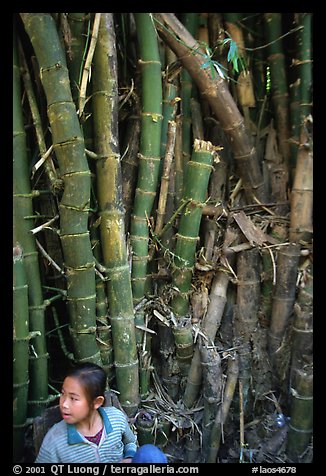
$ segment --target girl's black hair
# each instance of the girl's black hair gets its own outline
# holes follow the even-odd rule
[[[86,395],[89,402],[92,403],[96,397],[101,396],[105,396],[106,385],[107,381],[107,377],[105,372],[103,368],[96,364],[88,362],[85,362],[76,364],[70,372],[65,377],[70,377],[77,378],[84,390]]]

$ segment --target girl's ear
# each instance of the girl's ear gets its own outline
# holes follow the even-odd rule
[[[104,396],[99,396],[95,398],[93,402],[93,407],[94,409],[98,409],[99,407],[103,405],[105,399]]]

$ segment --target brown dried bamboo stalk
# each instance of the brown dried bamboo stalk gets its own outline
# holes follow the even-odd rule
[[[221,359],[215,347],[209,344],[201,338],[199,340],[199,349],[203,374],[203,386],[204,410],[202,426],[203,436],[203,441],[204,459],[207,460],[211,430],[214,423],[215,417],[221,403],[222,389],[222,374]]]
[[[161,183],[160,192],[157,211],[157,218],[155,227],[154,232],[154,237],[162,230],[165,213],[165,210],[167,198],[169,183],[171,166],[173,158],[176,135],[176,121],[168,121],[167,140],[166,148],[163,167],[163,171],[161,179]]]
[[[203,317],[201,325],[201,330],[209,340],[210,344],[214,339],[217,331],[220,325],[226,302],[226,293],[229,281],[229,277],[224,271],[219,271],[213,280],[209,298],[209,304],[206,315]],[[200,391],[202,379],[202,369],[200,365],[200,355],[198,346],[196,346],[189,371],[183,400],[186,407],[191,408],[195,401]]]
[[[310,242],[312,237],[313,227],[313,156],[312,141],[307,129],[311,120],[308,116],[301,129],[300,138],[300,144],[297,157],[297,161],[293,186],[291,193],[291,203],[290,226],[289,233],[290,241],[297,242],[303,241]]]
[[[304,287],[301,287],[299,291],[297,300],[294,306],[294,316],[292,328],[292,356],[290,376],[290,385],[292,384],[293,376],[296,370],[302,368],[309,360],[312,360],[313,346],[313,281],[312,268],[305,269],[304,282]]]
[[[287,329],[295,300],[296,282],[300,252],[300,244],[291,243],[279,249],[277,258],[276,281],[275,291],[272,302],[272,311],[270,324],[268,349],[271,361],[278,378],[280,378],[281,371],[278,364],[282,356],[281,345]]]
[[[263,184],[263,179],[255,149],[251,142],[251,138],[246,129],[243,118],[225,82],[221,77],[213,78],[209,68],[203,67],[206,59],[199,50],[200,46],[173,13],[155,13],[154,17],[157,30],[162,38],[176,54],[197,85],[203,97],[206,98],[222,127],[229,137],[231,145],[238,168],[239,177],[241,177],[247,200],[252,202],[255,196],[261,201],[265,200],[265,194]]]
[[[228,364],[227,379],[223,396],[223,401],[216,415],[213,427],[211,432],[210,443],[208,450],[208,455],[206,463],[216,463],[217,456],[220,446],[221,437],[223,434],[223,425],[225,424],[233,398],[236,387],[236,384],[238,380],[239,368],[239,362],[238,357],[235,352],[234,355],[229,357]]]
[[[250,396],[249,390],[252,378],[252,355],[251,351],[252,347],[252,336],[258,324],[258,314],[260,302],[260,257],[258,248],[254,248],[240,252],[237,257],[237,274],[238,278],[237,285],[237,304],[234,319],[234,326],[235,340],[236,344],[240,346],[239,353],[239,377],[242,381],[243,387],[243,400],[245,415],[248,410],[248,403]]]

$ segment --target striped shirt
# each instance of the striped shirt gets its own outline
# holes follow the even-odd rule
[[[99,446],[87,440],[83,435],[79,433],[74,425],[68,424],[63,420],[51,427],[44,438],[35,463],[94,463],[105,462],[120,463],[123,458],[133,458],[137,448],[137,439],[130,427],[126,417],[122,411],[113,406],[111,407],[100,407],[98,410],[103,418],[103,430]]]

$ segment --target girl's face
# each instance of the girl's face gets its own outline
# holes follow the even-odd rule
[[[72,424],[76,424],[88,419],[91,415],[95,409],[93,405],[90,405],[89,401],[88,401],[84,390],[77,379],[72,377],[66,377],[63,383],[60,399],[60,410],[63,418],[67,423]]]

